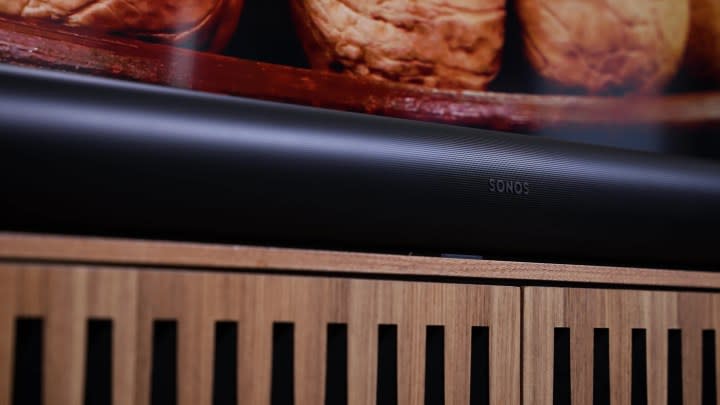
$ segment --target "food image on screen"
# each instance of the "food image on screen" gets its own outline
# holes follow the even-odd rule
[[[122,33],[157,41],[180,45],[220,50],[226,45],[234,31],[244,0],[55,0],[0,0],[0,12],[23,17],[58,21],[71,26],[89,27],[106,32]]]
[[[720,126],[720,1],[709,0],[247,0],[0,0],[0,63],[60,70],[224,94],[357,112],[531,134],[562,134],[566,139],[596,133],[608,137],[631,137],[637,134],[713,134]]]
[[[541,76],[561,86],[581,88],[589,93],[606,93],[614,91],[636,93],[652,93],[661,90],[676,73],[683,57],[689,26],[689,9],[688,0],[644,0],[622,1],[592,0],[517,0],[517,8],[522,28],[525,47],[528,59]]]
[[[505,0],[467,0],[410,2],[403,0],[378,1],[358,0],[292,0],[300,34],[313,67],[324,69],[336,63],[356,75],[436,87],[483,89],[496,75],[500,68],[500,54],[504,40]]]

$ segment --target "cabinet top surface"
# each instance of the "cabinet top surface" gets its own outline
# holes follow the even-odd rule
[[[251,246],[141,240],[0,232],[0,261],[46,261],[55,262],[212,269],[230,271],[269,271],[331,273],[365,276],[412,277],[446,277],[462,279],[483,279],[499,282],[519,283],[526,282],[579,283],[611,285],[706,289],[720,289],[720,273],[678,270],[542,263],[397,255]]]

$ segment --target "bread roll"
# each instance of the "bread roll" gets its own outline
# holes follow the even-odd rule
[[[291,0],[299,33],[313,67],[323,69],[338,66],[355,75],[435,87],[482,89],[495,77],[500,67],[500,54],[504,39],[505,0],[428,0],[418,1],[396,0]]]
[[[715,85],[720,84],[720,0],[691,0],[691,25],[686,56],[686,61],[688,72],[693,77]]]
[[[582,90],[592,93],[652,93],[661,89],[675,74],[682,59],[689,28],[689,0],[517,0],[518,15],[522,26],[525,48],[529,61],[541,75],[555,85]]]
[[[119,33],[184,46],[218,50],[226,45],[234,31],[242,8],[243,0],[14,0],[0,0],[0,13],[32,18],[49,19],[55,20],[71,26],[83,26],[107,32]]]

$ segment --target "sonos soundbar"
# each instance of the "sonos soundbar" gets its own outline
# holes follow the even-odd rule
[[[720,269],[720,163],[571,143],[536,137],[394,119],[225,96],[64,73],[0,66],[0,230],[52,232],[381,251],[422,254],[453,253],[499,258],[712,269]]]

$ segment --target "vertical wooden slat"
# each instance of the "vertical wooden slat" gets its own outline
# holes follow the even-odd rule
[[[573,403],[592,404],[593,388],[593,329],[586,324],[581,323],[582,326],[577,326],[570,328],[570,346],[571,396]]]
[[[688,405],[701,405],[702,381],[702,330],[697,327],[682,328],[682,366],[683,404]]]
[[[297,394],[295,404],[300,405],[306,405],[323,404],[325,387],[325,361],[327,328],[325,323],[315,320],[295,324],[295,376],[296,382],[295,389]]]
[[[138,334],[137,314],[136,301],[130,300],[129,303],[130,306],[127,311],[120,311],[113,321],[113,404],[122,405],[127,405],[136,404],[136,375],[138,362],[137,358]]]
[[[446,285],[440,302],[432,304],[439,310],[435,315],[439,319],[433,319],[432,323],[443,323],[445,327],[445,362],[444,366],[445,386],[445,405],[469,405],[471,384],[472,326],[486,326],[490,317],[486,313],[488,307],[486,297],[473,295],[474,289],[464,286],[461,295],[454,291],[450,285]],[[472,306],[462,305],[468,301],[473,302]]]
[[[136,352],[136,366],[134,375],[135,397],[134,403],[140,405],[150,405],[150,385],[152,361],[152,335],[153,331],[151,317],[143,315],[143,311],[139,311],[138,321],[136,327],[137,335],[131,338],[135,340]],[[125,344],[129,344],[126,340]]]
[[[523,289],[524,302],[523,349],[523,364],[524,376],[522,389],[524,405],[539,405],[552,404],[553,396],[553,356],[554,328],[564,326],[564,308],[563,296],[559,294],[557,289],[528,287]],[[491,401],[501,400],[493,396]],[[493,350],[491,340],[491,353]],[[492,336],[494,330],[490,330]]]
[[[647,392],[648,404],[667,404],[667,394],[668,334],[667,329],[661,326],[655,326],[647,329]]]
[[[240,345],[239,349],[238,380],[239,392],[238,397],[239,403],[256,404],[269,404],[270,399],[272,358],[272,320],[263,313],[262,307],[257,307],[252,298],[259,292],[248,286],[244,293],[239,335]]]
[[[178,319],[177,368],[178,405],[188,405],[206,402],[211,398],[207,396],[201,401],[202,386],[206,387],[204,391],[208,392],[207,388],[211,384],[212,358],[204,354],[212,354],[213,344],[212,334],[214,326],[211,321],[203,322],[199,314],[191,312],[186,312]]]
[[[207,387],[211,384],[213,339],[214,324],[212,318],[206,313],[203,284],[204,280],[203,274],[184,274],[182,282],[178,287],[178,297],[171,314],[166,317],[178,319],[177,366],[178,405],[192,405],[209,401],[210,395],[201,398],[202,386],[206,387],[204,391],[208,393]]]
[[[497,288],[484,292],[483,296],[490,298],[484,311],[488,320],[490,340],[490,402],[494,405],[507,404],[520,405],[520,385],[521,343],[521,291],[517,288]],[[477,301],[478,289],[472,292],[476,297],[471,301]]]
[[[666,404],[668,389],[668,331],[679,327],[677,319],[677,293],[668,292],[663,294],[649,293],[643,293],[650,297],[646,310],[648,318],[647,322],[647,358],[648,380],[648,404]]]
[[[468,405],[470,400],[471,344],[472,323],[468,322],[458,322],[446,325],[445,332],[445,397],[447,405]]]
[[[289,313],[283,315],[295,320],[295,363],[295,389],[296,393],[295,404],[300,405],[306,405],[323,404],[325,388],[326,341],[327,337],[328,309],[333,304],[330,299],[332,288],[332,284],[323,279],[298,279],[295,283],[286,285],[287,293],[292,297],[293,305],[288,309]]]
[[[371,405],[376,403],[377,386],[378,328],[380,323],[388,323],[392,318],[382,318],[392,311],[383,299],[387,298],[387,294],[381,294],[379,289],[372,288],[370,284],[364,283],[358,280],[351,280],[347,286],[347,314],[338,313],[337,316],[346,316],[348,324],[348,405]],[[362,311],[352,309],[362,307]]]
[[[11,269],[4,271],[0,271],[0,332],[0,364],[0,405],[9,405],[11,400],[12,373],[14,362],[14,345],[16,309],[16,292],[20,286],[18,285],[16,277],[16,270]]]
[[[47,320],[45,338],[43,386],[44,403],[61,403],[71,405],[82,405],[83,399],[83,393],[87,307],[87,279],[88,275],[86,269],[80,269],[68,274],[57,272],[50,272],[49,277]]]
[[[424,402],[425,384],[425,366],[427,326],[434,316],[428,310],[435,307],[439,297],[433,293],[440,291],[427,292],[418,284],[410,284],[405,288],[401,289],[395,284],[390,296],[400,301],[400,305],[394,305],[394,313],[390,314],[395,317],[393,324],[397,322],[398,386],[398,405],[420,404]]]
[[[618,323],[612,323],[608,324],[609,344],[610,388],[610,398],[611,404],[626,405],[630,405],[631,401],[631,386],[632,382],[631,375],[631,348],[632,344],[631,333],[631,329]]]
[[[419,404],[424,403],[426,339],[426,325],[410,321],[398,325],[398,334],[397,338],[398,346],[398,405],[406,405]]]
[[[369,319],[358,318],[348,323],[348,405],[368,405],[375,404],[377,381],[377,358],[378,326]]]
[[[702,373],[703,363],[702,351],[703,347],[703,330],[714,329],[714,314],[716,310],[713,306],[713,295],[705,294],[695,296],[686,294],[679,294],[677,304],[678,324],[682,331],[682,356],[683,378],[683,403],[687,405],[700,405],[702,400],[702,385],[703,377]],[[688,307],[706,308],[703,312],[691,314],[685,314],[683,309]]]

